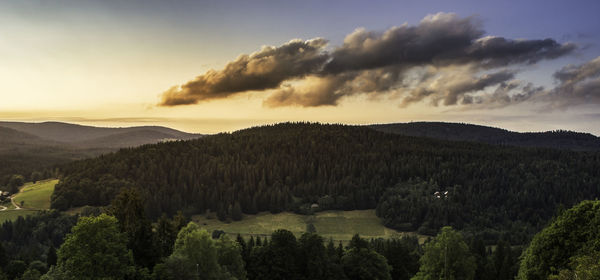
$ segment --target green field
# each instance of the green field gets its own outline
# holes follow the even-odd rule
[[[14,202],[20,205],[21,201],[24,201],[22,209],[16,209],[10,201],[0,204],[8,209],[0,212],[0,223],[9,220],[14,220],[20,216],[32,215],[40,210],[50,209],[50,197],[58,180],[54,179],[55,180],[47,180],[36,183],[27,183],[21,188],[20,193],[16,194],[14,198]]]
[[[16,194],[13,201],[19,205],[22,201],[24,202],[22,208],[36,210],[44,210],[50,208],[50,198],[55,186],[59,180],[55,179],[53,180],[48,180],[39,182],[35,184],[27,184],[21,189],[20,193]]]
[[[374,210],[356,210],[352,211],[328,211],[320,212],[310,216],[305,216],[287,212],[285,213],[273,214],[265,212],[254,215],[245,215],[242,221],[227,223],[222,222],[216,219],[208,219],[203,215],[192,216],[192,220],[200,226],[210,232],[214,230],[223,230],[229,235],[234,237],[238,234],[246,237],[252,235],[257,236],[267,236],[277,229],[287,229],[299,236],[306,231],[306,224],[311,223],[315,226],[317,233],[327,239],[331,238],[336,241],[349,241],[354,234],[358,233],[364,238],[383,238],[400,237],[407,234],[414,234],[400,232],[384,227],[376,216]],[[423,241],[426,237],[421,235],[419,240]]]

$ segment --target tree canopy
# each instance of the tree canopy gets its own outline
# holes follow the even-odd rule
[[[597,256],[600,251],[600,201],[585,201],[564,212],[553,220],[551,224],[535,235],[529,246],[524,253],[518,275],[518,279],[527,280],[544,280],[553,275],[564,277],[570,273],[579,270],[586,273],[598,275],[600,266]]]
[[[55,271],[59,271],[71,278],[76,279],[123,279],[128,275],[132,275],[135,270],[131,253],[127,248],[127,238],[124,234],[120,232],[117,219],[114,217],[103,214],[97,217],[82,217],[73,228],[71,233],[67,235],[66,239],[58,251],[58,259]]]
[[[461,234],[450,227],[443,227],[440,233],[430,242],[425,245],[424,254],[421,258],[421,266],[418,273],[411,279],[416,280],[435,280],[439,279],[452,280],[470,280],[474,279],[476,266],[476,259],[471,253]]]

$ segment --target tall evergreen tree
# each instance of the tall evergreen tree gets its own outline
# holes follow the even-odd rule
[[[135,262],[139,265],[151,268],[156,262],[158,258],[158,254],[153,243],[154,237],[152,231],[151,224],[147,217],[145,216],[143,202],[139,192],[135,189],[124,188],[113,201],[109,212],[117,218],[121,231],[127,234],[128,240],[128,246],[133,252]]]

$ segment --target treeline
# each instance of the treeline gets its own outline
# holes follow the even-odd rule
[[[568,207],[581,200],[597,197],[600,193],[600,153],[585,153],[560,150],[493,146],[484,144],[445,141],[388,134],[363,127],[298,123],[285,123],[242,130],[229,134],[220,134],[195,140],[148,145],[66,165],[61,170],[62,177],[52,197],[52,208],[61,210],[82,205],[107,205],[123,187],[136,187],[141,193],[148,218],[155,219],[163,213],[171,215],[181,209],[185,214],[202,213],[210,209],[222,220],[241,219],[243,213],[294,211],[301,213],[331,209],[378,209],[378,214],[388,226],[404,230],[415,230],[427,234],[435,234],[442,225],[448,224],[463,231],[478,235],[490,243],[503,239],[515,244],[523,244],[551,218],[562,205]],[[435,199],[435,191],[450,193],[443,199]],[[404,210],[415,214],[406,215]]]
[[[516,132],[498,128],[462,123],[432,122],[411,122],[409,123],[399,123],[372,125],[370,127],[379,131],[404,135],[409,136],[414,136],[456,141],[467,141],[485,143],[499,145],[505,145],[525,147],[541,147],[582,151],[600,151],[600,138],[588,133],[583,133],[564,130],[557,130],[542,132]]]
[[[469,238],[449,227],[443,227],[439,234],[420,245],[415,237],[365,240],[356,234],[346,246],[325,240],[317,234],[306,232],[298,238],[288,230],[276,230],[269,238],[255,237],[244,239],[239,236],[234,240],[216,231],[211,235],[193,222],[188,223],[180,214],[171,219],[164,216],[151,226],[145,218],[136,190],[124,190],[108,208],[87,208],[84,216],[79,218],[55,251],[54,236],[49,238],[36,232],[59,225],[58,232],[63,232],[74,218],[56,212],[44,213],[16,223],[21,225],[18,231],[12,222],[2,224],[2,242],[0,248],[0,279],[36,280],[113,279],[161,280],[168,279],[226,279],[230,280],[279,279],[351,279],[355,280],[388,279],[416,280],[433,279],[498,280],[519,279],[536,280],[597,279],[600,274],[598,224],[600,220],[600,201],[585,201],[560,215],[547,227],[535,236],[529,247],[521,255],[521,249],[501,240],[495,247],[485,246],[482,240]],[[30,236],[28,242],[46,240],[49,245],[47,252],[38,256],[9,252],[6,243],[21,244],[21,250],[28,251],[20,236]],[[6,235],[11,228],[19,235]],[[519,265],[519,255],[524,260]]]
[[[153,227],[150,247],[136,246],[145,240],[136,240],[136,233],[124,229],[126,213],[136,207],[118,210],[118,206],[108,210],[118,216],[92,211],[81,217],[56,251],[51,245],[47,252],[35,258],[21,259],[0,249],[0,279],[38,280],[101,279],[134,279],[145,280],[206,279],[251,280],[286,279],[337,280],[350,279],[363,280],[380,279],[384,280],[437,279],[444,273],[444,279],[462,279],[503,280],[514,279],[517,265],[516,254],[508,244],[500,243],[493,253],[489,247],[477,247],[483,244],[481,240],[470,242],[475,246],[468,247],[461,234],[448,228],[424,245],[419,245],[417,238],[408,236],[398,239],[380,239],[364,240],[356,234],[346,246],[325,240],[317,234],[305,232],[298,239],[289,231],[281,229],[273,232],[270,238],[252,237],[245,239],[239,236],[234,240],[215,231],[212,235],[191,222],[177,230],[179,220],[162,218]],[[54,214],[53,219],[63,214]],[[448,248],[445,252],[439,248]]]
[[[14,221],[6,221],[0,225],[0,279],[4,280],[21,279],[21,276],[28,270],[34,270],[38,272],[38,276],[46,272],[49,267],[56,264],[56,249],[62,245],[64,238],[71,230],[77,221],[77,217],[63,214],[57,211],[43,211],[37,214],[24,217],[20,216]]]
[[[52,167],[72,161],[72,159],[56,159],[52,158],[48,159],[39,157],[29,157],[28,155],[18,154],[12,155],[0,154],[0,190],[5,191],[15,192],[15,188],[23,184],[20,182],[28,182],[51,178],[56,176],[56,170]]]

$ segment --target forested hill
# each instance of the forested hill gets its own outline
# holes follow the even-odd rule
[[[24,122],[0,122],[0,127],[10,128],[25,133],[36,136],[45,140],[62,143],[71,147],[87,148],[91,147],[98,148],[131,147],[158,142],[164,139],[175,139],[179,140],[196,138],[203,135],[187,133],[166,127],[156,126],[120,127],[119,128],[87,126],[67,123],[57,122],[28,123]]]
[[[32,180],[31,173],[43,171],[48,175],[54,165],[111,152],[123,147],[133,147],[168,140],[177,140],[197,138],[202,135],[187,133],[164,127],[156,126],[149,126],[118,128],[99,127],[87,126],[57,122],[30,123],[20,122],[0,122],[0,189],[4,189],[13,176],[18,175],[22,176],[27,180]]]
[[[204,212],[207,208],[216,211],[220,219],[240,219],[240,212],[252,214],[261,211],[277,212],[287,210],[309,213],[311,204],[318,203],[320,209],[375,209],[387,226],[433,234],[446,222],[456,228],[481,234],[489,240],[502,236],[514,242],[524,242],[554,215],[559,205],[570,206],[582,200],[600,196],[600,153],[592,152],[585,153],[562,150],[497,146],[477,143],[445,141],[384,133],[365,127],[295,123],[283,124],[253,128],[229,134],[220,134],[193,140],[163,143],[122,150],[115,153],[69,164],[62,169],[62,178],[52,197],[52,207],[59,209],[85,205],[107,205],[122,187],[138,187],[144,198],[146,211],[153,218],[182,209],[188,214]],[[437,190],[449,192],[447,200],[433,196]]]
[[[510,131],[503,129],[477,125],[460,123],[432,122],[411,122],[409,123],[399,123],[370,125],[370,127],[379,131],[404,135],[408,136],[427,137],[444,140],[481,142],[490,144],[518,146],[525,147],[542,147],[574,150],[579,151],[600,151],[600,138],[588,133],[582,133],[562,130],[542,132],[529,132],[523,133]]]

